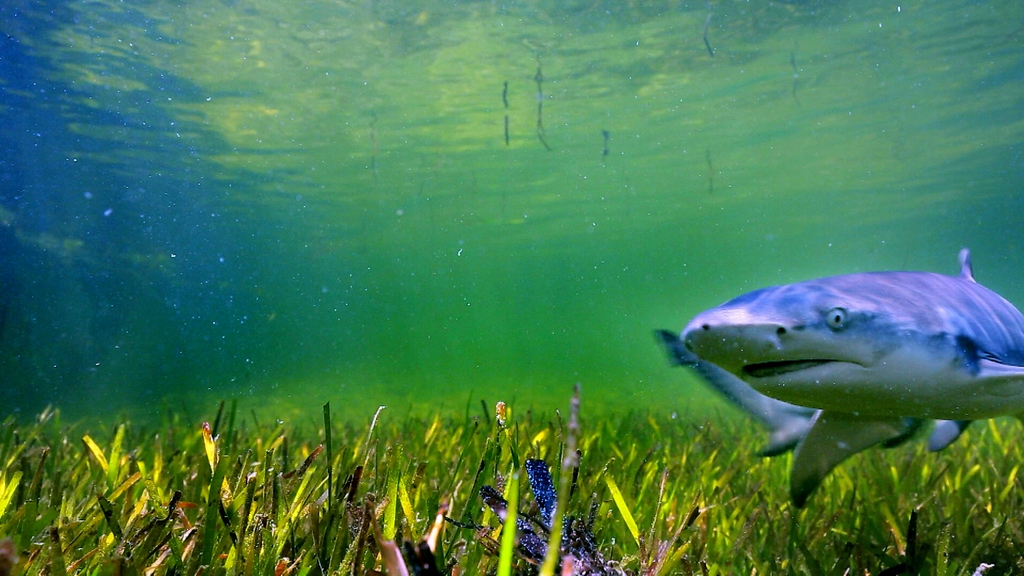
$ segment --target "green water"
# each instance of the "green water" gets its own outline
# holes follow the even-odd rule
[[[52,401],[75,413],[154,412],[164,405],[206,409],[222,396],[279,415],[332,403],[336,411],[367,418],[382,403],[401,413],[505,400],[540,409],[562,407],[578,381],[591,408],[685,411],[709,404],[700,384],[684,371],[669,369],[650,332],[656,328],[678,329],[694,314],[747,290],[821,275],[877,269],[915,269],[955,273],[958,248],[972,247],[978,281],[1024,305],[1021,184],[1024,180],[1024,15],[1016,2],[586,3],[201,1],[191,3],[90,3],[0,9],[8,36],[1,113],[10,128],[1,231],[17,263],[0,285],[14,286],[0,343],[4,395],[26,413]],[[46,202],[25,201],[44,189]]]

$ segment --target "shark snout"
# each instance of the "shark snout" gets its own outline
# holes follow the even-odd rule
[[[683,331],[682,339],[687,349],[702,359],[712,362],[729,371],[735,373],[748,364],[776,356],[783,345],[782,341],[786,336],[789,330],[784,324],[776,322],[740,323],[734,319],[702,314],[695,318]]]

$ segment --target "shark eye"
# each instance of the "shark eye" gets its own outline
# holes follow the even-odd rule
[[[826,311],[825,320],[828,326],[833,329],[840,329],[845,326],[848,316],[846,309],[840,307],[836,307]]]

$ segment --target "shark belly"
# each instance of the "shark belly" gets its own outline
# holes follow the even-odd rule
[[[772,376],[757,377],[747,376],[743,379],[757,391],[770,397],[797,405],[864,416],[895,417],[911,417],[928,419],[973,420],[1024,412],[1024,377],[990,378],[981,373],[973,374],[958,364],[953,356],[937,357],[908,350],[896,350],[868,367],[853,363],[831,362]]]

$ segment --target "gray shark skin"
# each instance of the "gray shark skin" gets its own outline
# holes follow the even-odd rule
[[[874,272],[831,277],[758,290],[695,316],[681,335],[687,349],[742,379],[758,392],[788,403],[865,416],[970,420],[1024,412],[1024,316],[1008,301],[972,280],[968,252],[962,252],[962,274],[956,277],[924,272]]]
[[[975,282],[966,248],[960,253],[961,273],[957,277],[924,272],[877,272],[836,276],[759,290],[739,297],[695,317],[682,332],[682,347],[702,363],[714,365],[748,386],[750,390],[787,404],[816,408],[808,430],[797,444],[791,476],[791,498],[800,507],[828,472],[848,456],[880,442],[886,445],[907,435],[908,420],[938,419],[928,447],[937,450],[955,440],[971,420],[1024,412],[1024,317],[1010,302]]]
[[[688,367],[700,375],[711,388],[769,431],[769,442],[757,455],[764,457],[772,457],[795,449],[807,434],[819,410],[786,403],[759,393],[739,378],[709,362],[703,361],[687,349],[679,336],[667,330],[655,330],[655,336],[665,347],[671,365]],[[956,440],[971,421],[943,421],[936,421],[928,445],[930,452],[942,450]],[[885,448],[895,447],[907,440],[925,424],[921,419],[904,418],[903,429],[894,436],[881,442]]]
[[[801,508],[808,496],[831,470],[843,460],[856,453],[877,444],[889,449],[910,439],[926,422],[921,419],[903,418],[901,422],[889,422],[880,427],[869,427],[861,431],[856,422],[842,430],[835,430],[842,422],[834,417],[829,423],[833,429],[826,437],[820,431],[827,428],[826,421],[820,420],[822,411],[782,402],[759,393],[737,377],[707,361],[703,361],[687,349],[680,338],[671,332],[659,329],[655,334],[665,346],[672,364],[689,367],[702,376],[712,389],[770,431],[768,445],[759,452],[760,456],[768,457],[782,454],[801,446],[814,425],[819,429],[818,436],[812,436],[812,442],[800,450],[801,457],[792,471],[791,493],[794,503]],[[957,439],[970,421],[936,421],[928,446],[931,451],[941,450]]]

